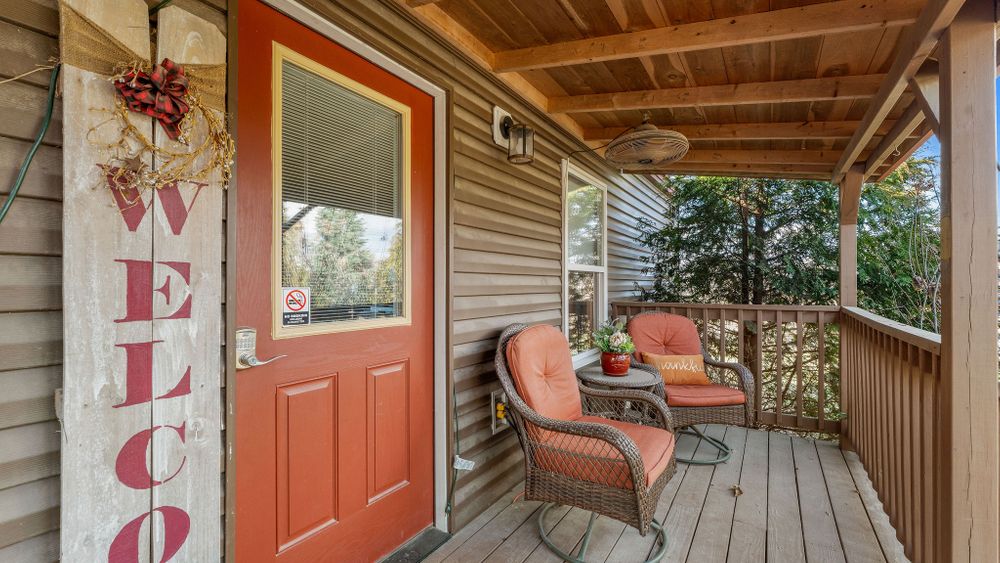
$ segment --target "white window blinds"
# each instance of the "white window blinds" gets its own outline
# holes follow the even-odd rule
[[[312,206],[333,207],[387,217],[401,217],[400,180],[402,165],[402,116],[396,111],[286,60],[282,62],[281,106],[282,200]]]

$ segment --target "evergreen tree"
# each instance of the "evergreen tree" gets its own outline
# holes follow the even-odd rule
[[[313,308],[344,305],[370,304],[374,292],[373,259],[371,253],[365,244],[365,226],[357,212],[341,208],[325,207],[318,212],[316,223],[318,239],[311,249],[313,269],[311,273]]]

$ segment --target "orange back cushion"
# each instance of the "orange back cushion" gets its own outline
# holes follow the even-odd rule
[[[643,356],[643,361],[654,366],[658,369],[665,384],[670,385],[709,385],[710,382],[705,371],[704,360],[702,354],[688,355],[662,355],[645,352]]]
[[[632,338],[636,348],[636,358],[641,360],[642,354],[649,353],[661,355],[695,355],[701,353],[701,344],[697,329],[691,320],[682,316],[666,313],[642,314],[629,320],[627,329]]]
[[[527,328],[509,340],[506,351],[508,366],[519,394],[529,407],[543,416],[560,420],[574,420],[582,415],[582,406],[576,376],[573,369],[569,346],[565,336],[552,325],[538,325]]]

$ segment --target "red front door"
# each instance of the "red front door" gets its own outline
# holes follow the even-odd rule
[[[286,356],[271,363],[238,371],[236,379],[236,558],[240,563],[263,561],[371,561],[388,553],[432,523],[433,515],[433,341],[433,109],[431,97],[377,66],[255,0],[239,3],[238,30],[237,304],[237,325],[256,329],[256,357]]]

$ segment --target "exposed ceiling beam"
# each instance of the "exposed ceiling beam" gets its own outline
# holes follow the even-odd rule
[[[759,150],[737,149],[728,150],[708,149],[693,149],[679,162],[686,163],[754,164],[820,164],[830,166],[836,163],[839,158],[840,151],[806,150]]]
[[[904,91],[910,78],[916,74],[937,44],[941,35],[950,24],[965,0],[928,0],[915,24],[904,35],[905,39],[901,40],[893,63],[875,98],[871,102],[859,128],[855,133],[834,170],[832,181],[837,184],[848,170],[858,159],[861,153]]]
[[[940,123],[939,66],[937,61],[927,60],[916,74],[910,79],[909,84],[922,111],[925,118],[935,133],[939,131]]]
[[[864,179],[872,176],[887,158],[897,150],[899,146],[920,124],[924,118],[921,105],[914,102],[907,110],[901,118],[896,121],[893,127],[881,140],[864,164]]]
[[[927,130],[921,137],[917,139],[893,162],[876,178],[872,181],[877,182],[882,181],[897,168],[899,164],[907,160],[934,134],[933,130],[927,128]]]
[[[632,173],[653,174],[699,174],[703,173],[724,174],[736,176],[742,176],[749,173],[771,174],[777,176],[786,177],[785,175],[812,175],[826,179],[830,176],[821,176],[825,173],[828,174],[831,169],[831,164],[767,164],[724,162],[699,163],[682,160],[671,165],[645,168],[640,171],[631,171]]]
[[[695,125],[658,125],[662,129],[668,129],[680,132],[690,140],[712,141],[721,140],[778,140],[801,139],[849,139],[860,124],[860,121],[832,121],[830,122],[792,122],[758,123],[703,124]],[[625,131],[626,127],[589,128],[584,130],[584,138],[588,141],[609,141]],[[879,130],[879,134],[885,135],[894,123],[887,120]]]
[[[706,86],[671,88],[652,90],[553,97],[549,98],[548,109],[550,113],[569,113],[603,111],[655,109],[681,107],[800,102],[834,100],[845,100],[874,97],[885,74],[864,75]]]
[[[828,171],[808,172],[771,171],[765,170],[751,171],[745,170],[737,172],[729,170],[716,170],[694,167],[665,170],[656,170],[648,173],[644,172],[641,174],[648,174],[660,176],[673,175],[708,176],[733,177],[760,178],[777,178],[791,180],[801,179],[810,180],[828,181]]]
[[[830,34],[908,25],[915,21],[923,2],[916,0],[841,0],[831,2],[638,31],[506,51],[496,53],[495,70],[503,72],[675,53],[802,38]]]

